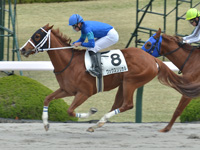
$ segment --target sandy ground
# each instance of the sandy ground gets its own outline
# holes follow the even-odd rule
[[[47,150],[45,149],[52,150],[74,150],[78,149],[85,150],[128,150],[138,149],[145,150],[177,150],[181,149],[188,150],[200,150],[200,123],[175,123],[171,131],[167,133],[161,133],[157,131],[163,128],[168,123],[139,123],[141,124],[133,123],[106,123],[103,127],[96,130],[92,133],[86,131],[88,127],[94,125],[94,123],[50,123],[50,129],[47,133],[44,129],[42,123],[0,123],[0,149],[3,150]]]

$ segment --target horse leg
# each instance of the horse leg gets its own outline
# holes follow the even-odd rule
[[[123,91],[123,96],[124,100],[122,104],[119,108],[112,111],[106,114],[98,121],[96,125],[93,126],[88,128],[87,131],[90,132],[94,132],[94,130],[101,127],[107,122],[109,118],[113,117],[113,116],[128,110],[133,108],[133,94],[135,90],[135,87],[134,89],[130,83],[128,86],[127,84]]]
[[[88,99],[89,96],[80,92],[76,94],[74,99],[67,112],[68,112],[69,115],[74,117],[81,118],[87,118],[98,111],[97,110],[96,108],[90,108],[89,112],[87,113],[75,113],[74,110],[84,102]]]
[[[110,112],[122,106],[123,102],[123,88],[122,84],[121,84],[118,89],[117,93],[115,97],[115,101],[110,111]]]
[[[45,130],[48,131],[49,127],[48,118],[48,107],[50,102],[54,99],[62,98],[68,96],[70,96],[70,94],[69,94],[65,91],[59,88],[59,89],[54,92],[46,97],[44,101],[44,105],[43,110],[42,118]]]
[[[98,110],[95,108],[90,108],[89,112],[85,113],[76,113],[76,117],[79,118],[87,118],[92,115],[96,113]]]
[[[182,97],[179,103],[179,104],[176,109],[174,113],[172,118],[168,124],[165,128],[160,130],[160,132],[166,132],[170,131],[174,123],[177,118],[178,117],[179,117],[185,108],[189,103],[191,100],[190,98],[187,98],[183,96]]]

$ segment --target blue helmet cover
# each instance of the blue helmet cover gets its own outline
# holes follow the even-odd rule
[[[84,22],[83,18],[78,14],[72,14],[74,15],[70,16],[69,21],[69,25],[71,26],[77,24],[81,22]]]
[[[155,57],[157,57],[161,56],[160,51],[162,41],[162,37],[161,35],[159,39],[155,39],[154,37],[156,34],[156,33],[148,39],[142,47],[142,50],[146,51],[146,52]],[[145,44],[148,42],[152,43],[151,44],[151,48],[147,49],[145,48]]]

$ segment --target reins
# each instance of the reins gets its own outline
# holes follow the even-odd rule
[[[46,48],[42,49],[44,48],[40,49],[39,48],[39,52],[42,52],[52,50],[60,50],[67,49],[74,48],[74,46],[67,46],[69,47],[65,47],[51,48]]]
[[[74,50],[72,48],[72,54],[71,58],[69,62],[64,69],[60,70],[62,71],[55,72],[55,70],[53,70],[53,73],[56,75],[60,74],[66,70],[70,65],[72,61],[74,54]]]
[[[181,67],[178,73],[179,74],[181,74],[184,67],[186,63],[189,59],[191,55],[195,48],[196,47],[193,47],[190,52],[188,56]]]
[[[181,67],[180,68],[178,72],[178,74],[181,74],[184,67],[186,63],[189,59],[192,53],[195,49],[195,47],[193,47],[190,51],[190,52],[188,56]],[[175,52],[181,48],[184,44],[179,44],[179,47],[174,50],[171,51],[167,53],[163,54],[163,56],[166,56],[171,54]]]
[[[171,54],[175,52],[181,48],[181,46],[180,46],[174,50],[162,55],[162,56],[166,56]]]

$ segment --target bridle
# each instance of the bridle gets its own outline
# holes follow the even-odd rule
[[[51,43],[49,42],[51,41],[50,38],[51,30],[48,30],[48,32],[41,27],[40,29],[43,31],[38,30],[36,33],[40,31],[40,33],[43,33],[44,31],[43,39],[39,42],[37,42],[37,45],[32,42],[31,39],[34,41],[35,41],[33,37],[34,35],[19,49],[23,49],[27,44],[28,43],[29,43],[35,48],[31,50],[31,51],[36,53],[46,51],[52,50],[56,50],[69,49],[74,47],[75,46],[62,47],[54,48],[50,48]],[[48,46],[44,44],[47,44],[47,39],[48,41]],[[45,45],[47,48],[44,48]]]
[[[153,46],[146,52],[151,53],[154,51],[154,50],[155,48],[160,56],[160,52],[158,47],[159,39],[159,38],[156,39],[153,37],[156,41],[154,45],[153,43]],[[152,50],[153,50],[153,51],[152,52]]]
[[[160,57],[161,56],[166,56],[171,54],[177,51],[182,47],[185,45],[181,43],[177,44],[179,45],[179,47],[171,51],[164,54],[162,54],[160,53],[160,49],[158,48],[159,42],[159,40],[160,38],[155,39],[154,37],[155,41],[156,39],[156,41],[152,47],[147,51],[145,52],[151,53],[149,54],[154,53],[152,52],[156,49]],[[181,67],[180,68],[178,72],[178,74],[181,74],[184,67],[186,63],[189,59],[192,53],[195,49],[195,47],[193,47],[190,51],[190,52],[188,56]]]
[[[49,42],[51,42],[50,38],[51,30],[48,30],[48,33],[45,29],[44,31],[44,28],[41,28],[34,34],[33,35],[20,49],[21,50],[29,43],[35,48],[33,49],[28,51],[27,53],[29,54],[33,52],[35,53],[47,51],[52,50],[57,50],[70,49],[72,50],[72,54],[71,58],[69,62],[64,69],[60,70],[62,71],[55,72],[55,70],[53,71],[55,74],[59,74],[65,71],[69,66],[70,65],[74,55],[74,52],[73,47],[75,46],[62,47],[54,48],[50,48],[51,43]],[[34,40],[34,35],[38,33],[39,31],[41,36],[42,34],[42,39],[43,40],[39,41]],[[32,39],[34,42],[34,43],[30,40]]]
[[[186,59],[180,68],[178,72],[178,74],[181,74],[183,69],[185,65],[189,59],[192,53],[195,49],[195,47],[193,47],[190,51],[189,49],[190,52]],[[166,56],[171,54],[177,51],[182,47],[183,47],[185,43],[179,43],[181,42],[178,43],[179,47],[173,50],[162,55],[162,56]]]
[[[186,63],[189,59],[191,55],[195,48],[194,46],[190,51],[190,52],[186,59],[180,68],[178,72],[178,74],[181,74],[184,67]],[[177,51],[182,47],[183,47],[185,43],[181,44],[183,43],[179,43],[179,47],[169,52],[162,55],[162,56],[166,56],[171,54]]]

